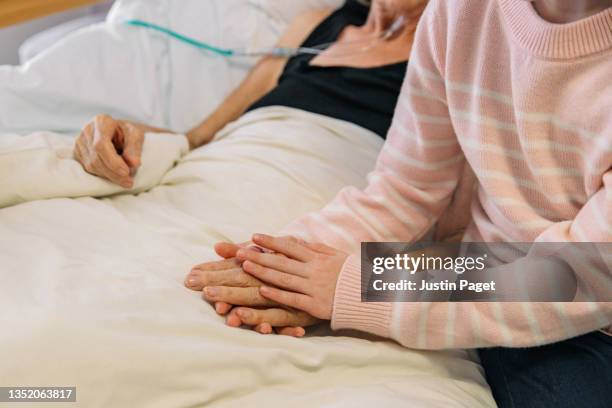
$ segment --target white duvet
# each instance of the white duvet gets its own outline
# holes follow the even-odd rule
[[[183,288],[183,278],[193,264],[216,258],[210,247],[219,240],[244,241],[254,231],[273,232],[299,215],[320,208],[344,185],[363,186],[366,174],[372,168],[382,141],[376,135],[352,124],[286,108],[266,108],[252,112],[222,131],[213,143],[183,156],[176,167],[165,174],[151,190],[140,194],[120,194],[107,198],[55,199],[32,201],[0,210],[1,319],[0,344],[0,375],[3,385],[77,386],[79,407],[132,407],[245,406],[345,407],[366,406],[480,407],[493,405],[479,365],[464,351],[441,353],[414,352],[387,341],[360,339],[324,334],[303,339],[260,335],[244,330],[228,328],[198,294]],[[44,179],[50,193],[53,185],[63,188],[63,174],[56,174],[56,183]],[[88,178],[76,179],[76,187],[88,187]],[[143,173],[156,171],[155,165],[142,168]]]

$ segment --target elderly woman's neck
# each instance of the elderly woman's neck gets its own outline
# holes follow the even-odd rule
[[[612,6],[612,0],[532,0],[535,8],[541,16],[541,17],[550,22],[559,24],[570,23],[590,16],[598,13]]]

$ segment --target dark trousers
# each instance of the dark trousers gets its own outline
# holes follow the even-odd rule
[[[500,408],[612,408],[612,338],[601,332],[596,332],[546,346],[523,349],[495,348],[479,350],[480,358],[495,399]]]

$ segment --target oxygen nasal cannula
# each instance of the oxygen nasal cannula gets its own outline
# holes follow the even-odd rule
[[[135,19],[125,21],[126,25],[145,28],[151,30],[163,33],[179,41],[202,50],[208,51],[224,57],[247,57],[264,56],[291,57],[303,54],[319,55],[335,43],[327,43],[318,45],[311,47],[275,47],[259,49],[229,48],[221,48],[189,37],[167,28],[146,21]],[[363,44],[365,46],[360,49],[349,53],[358,52],[363,52],[370,49],[380,41],[387,41],[394,37],[405,25],[405,18],[400,15],[391,25],[388,29],[375,37],[361,41],[358,41],[342,44],[346,46]]]

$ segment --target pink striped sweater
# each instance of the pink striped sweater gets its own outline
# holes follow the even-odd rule
[[[284,232],[351,252],[337,283],[332,322],[334,329],[355,329],[394,339],[405,346],[428,349],[461,348],[496,346],[523,347],[549,343],[610,326],[612,319],[612,303],[460,303],[362,303],[360,297],[360,241],[414,241],[422,237],[445,212],[468,163],[477,175],[477,188],[471,203],[472,220],[466,235],[466,240],[494,242],[612,242],[612,8],[576,23],[559,25],[548,23],[539,16],[530,2],[523,0],[431,0],[419,26],[407,74],[390,133],[365,191],[346,187],[329,206],[290,225]]]

